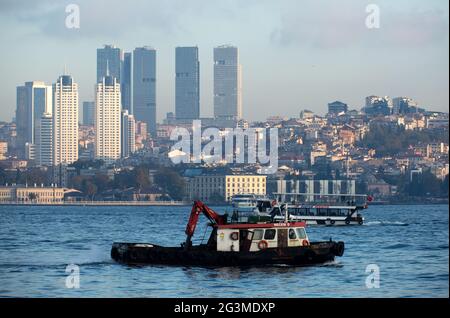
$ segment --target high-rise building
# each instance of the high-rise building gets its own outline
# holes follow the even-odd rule
[[[26,82],[24,86],[17,87],[17,105],[16,114],[17,134],[20,156],[23,156],[33,160],[33,152],[28,151],[28,155],[25,155],[25,144],[29,144],[31,148],[35,147],[36,142],[36,138],[39,134],[40,124],[40,120],[43,113],[52,113],[52,93],[51,86],[47,86],[44,82],[36,81]]]
[[[27,91],[25,86],[18,86],[16,92],[16,113],[15,117],[17,138],[18,154],[20,158],[25,158],[25,143],[29,142],[28,138],[27,111]]]
[[[38,146],[36,157],[37,155],[37,163],[42,166],[51,166],[53,163],[53,118],[51,113],[45,113],[41,116],[40,125],[39,141],[37,142]]]
[[[134,49],[133,60],[133,114],[137,122],[138,121],[142,121],[146,123],[150,132],[154,135],[156,132],[156,50],[149,47],[143,47]]]
[[[106,164],[110,164],[121,158],[121,131],[120,127],[121,123],[121,97],[120,84],[117,79],[107,74],[107,76],[103,78],[101,82],[97,83],[96,96],[95,119],[95,159],[103,160]]]
[[[53,165],[70,164],[78,160],[78,111],[79,107],[78,94],[78,86],[70,75],[62,75],[53,86],[53,157]]]
[[[83,125],[90,126],[94,125],[95,117],[95,102],[85,102],[87,101],[83,102]]]
[[[122,109],[127,110],[132,114],[132,53],[124,53],[123,71],[121,81]]]
[[[129,114],[128,110],[123,110],[122,113],[121,137],[122,147],[122,157],[125,158],[129,157],[133,153],[135,152],[136,148],[135,144],[136,130],[135,120],[133,115]]]
[[[393,104],[392,99],[388,96],[381,97],[372,95],[365,98],[365,106],[363,109],[366,114],[371,115],[391,115],[393,112]]]
[[[102,48],[97,49],[97,83],[102,81],[103,77],[106,77],[108,72],[112,76],[116,78],[118,82],[120,82],[122,73],[123,55],[123,51],[113,45],[106,45]]]
[[[395,97],[397,98],[393,98],[393,110],[394,114],[400,114],[413,113],[418,111],[418,105],[415,101],[410,98],[406,97]]]
[[[338,101],[334,101],[334,102],[328,104],[328,112],[329,114],[333,114],[346,113],[348,110],[348,105],[342,102]]]
[[[198,119],[200,116],[200,72],[199,67],[200,67],[198,55],[198,47],[176,47],[176,79],[175,88],[176,94],[175,98],[176,120],[189,120]]]
[[[241,119],[242,115],[242,72],[239,60],[239,53],[237,47],[229,46],[221,46],[214,49],[214,115],[216,118],[231,119]]]

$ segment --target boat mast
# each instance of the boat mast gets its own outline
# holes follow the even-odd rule
[[[285,223],[288,223],[289,219],[288,214],[288,203],[286,203],[285,206]]]

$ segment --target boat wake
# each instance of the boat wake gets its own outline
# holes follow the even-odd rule
[[[380,226],[378,225],[385,226],[407,226],[410,224],[398,221],[370,221],[368,222],[367,222],[363,225],[370,226]]]
[[[326,262],[318,266],[323,267],[335,267],[340,268],[344,266],[345,265],[341,264],[338,260],[334,260],[332,261]]]

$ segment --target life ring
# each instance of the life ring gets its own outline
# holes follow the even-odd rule
[[[263,250],[267,248],[268,248],[268,242],[264,240],[261,240],[258,244],[258,248],[261,250]]]
[[[310,245],[308,240],[303,240],[302,245],[305,246],[309,246]]]
[[[239,233],[237,232],[234,232],[230,233],[230,239],[234,241],[240,240],[239,239]]]
[[[359,225],[363,225],[363,220],[360,220],[358,223]]]
[[[350,220],[345,220],[345,224],[348,225],[350,224]]]
[[[330,224],[333,225],[335,224],[335,220],[330,220]]]
[[[274,199],[271,203],[271,206],[274,207],[277,203],[276,199],[275,201]]]

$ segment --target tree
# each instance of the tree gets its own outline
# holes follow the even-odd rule
[[[149,172],[147,168],[141,166],[134,168],[134,182],[136,187],[140,190],[150,185]]]
[[[97,191],[100,192],[101,192],[105,191],[108,187],[109,183],[109,179],[107,175],[98,173],[98,174],[95,175],[92,181],[95,185],[97,187]]]
[[[83,192],[93,200],[95,195],[97,192],[97,186],[89,180],[87,180],[87,179],[83,181]]]
[[[167,193],[175,200],[182,200],[184,196],[185,192],[185,182],[183,178],[175,171],[171,169],[167,168],[162,168],[155,174],[155,183]]]
[[[415,176],[412,180],[409,185],[409,194],[413,196],[423,197],[426,196],[440,196],[441,192],[441,183],[435,175],[428,171],[425,171],[421,174]]]

